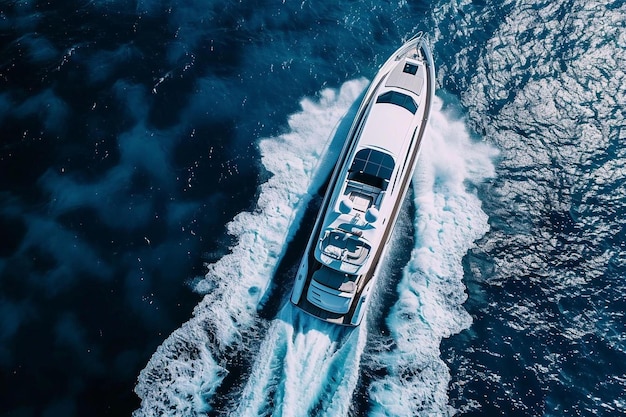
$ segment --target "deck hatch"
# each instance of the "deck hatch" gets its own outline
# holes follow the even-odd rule
[[[416,74],[418,69],[418,65],[406,62],[404,67],[403,72],[406,73],[413,75],[415,75]]]

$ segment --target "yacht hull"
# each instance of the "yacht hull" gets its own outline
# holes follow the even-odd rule
[[[434,87],[434,68],[432,56],[425,38],[420,36],[408,41],[386,61],[368,88],[351,127],[331,178],[299,268],[289,301],[307,313],[325,321],[348,326],[358,326],[365,315],[377,277],[418,159],[422,141],[430,113]]]

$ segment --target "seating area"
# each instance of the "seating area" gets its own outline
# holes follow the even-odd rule
[[[366,260],[371,248],[368,246],[355,235],[342,230],[334,230],[332,231],[327,231],[320,243],[320,248],[323,254],[339,261],[355,265],[360,265]]]

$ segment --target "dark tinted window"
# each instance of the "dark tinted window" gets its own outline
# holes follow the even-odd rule
[[[417,110],[417,106],[412,98],[402,93],[394,91],[389,91],[377,97],[377,103],[389,103],[397,105],[402,107],[408,110],[413,114],[415,114]]]

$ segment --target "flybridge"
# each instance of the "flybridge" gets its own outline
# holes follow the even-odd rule
[[[316,259],[327,266],[341,271],[356,274],[366,263],[369,258],[371,247],[370,242],[376,241],[379,212],[387,187],[395,166],[393,158],[389,155],[377,150],[366,148],[357,152],[348,170],[347,180],[341,193],[334,211],[328,216],[328,226],[320,239],[319,247],[316,251]]]
[[[424,38],[415,38],[404,45],[383,65],[364,97],[331,180],[298,271],[290,301],[306,312],[326,321],[339,324],[355,326],[361,322],[392,231],[416,164],[429,113],[434,87],[434,69],[430,52]]]

